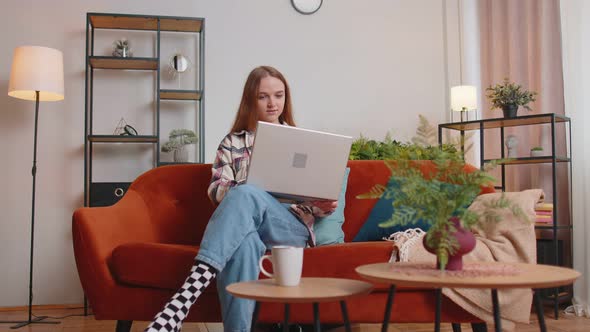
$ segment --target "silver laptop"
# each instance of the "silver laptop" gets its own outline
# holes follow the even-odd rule
[[[332,200],[338,200],[352,142],[352,137],[287,126],[262,122],[258,122],[246,183],[257,186],[283,201]]]

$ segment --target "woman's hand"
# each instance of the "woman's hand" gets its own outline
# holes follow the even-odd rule
[[[326,213],[330,213],[334,212],[338,205],[338,201],[324,200],[318,200],[314,201],[310,201],[303,204],[308,205],[314,207]]]

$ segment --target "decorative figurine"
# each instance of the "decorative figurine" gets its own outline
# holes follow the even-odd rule
[[[505,146],[506,144],[507,150],[507,158],[517,158],[517,150],[518,140],[516,136],[514,135],[508,135],[506,139]]]

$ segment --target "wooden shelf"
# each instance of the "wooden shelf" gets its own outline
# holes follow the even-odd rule
[[[535,222],[535,229],[548,229],[550,230],[554,228],[553,223],[545,223]],[[559,230],[562,229],[571,229],[574,227],[571,225],[561,225],[557,224],[559,225],[555,225],[555,229]]]
[[[571,122],[568,117],[563,116],[552,113],[545,114],[540,114],[525,116],[521,116],[513,118],[500,118],[480,120],[452,123],[441,124],[440,127],[450,129],[461,130],[465,131],[472,130],[479,130],[481,125],[485,129],[520,126],[527,125],[546,124],[551,123],[554,118],[556,123],[565,122]]]
[[[498,162],[498,159],[488,159],[484,160],[484,163],[488,163],[494,161],[496,161],[498,165],[511,165],[528,164],[532,164],[551,163],[554,159],[550,156],[544,156],[542,157],[529,157],[513,158],[504,161]],[[569,162],[571,158],[561,157],[557,157],[555,161],[559,163],[564,162]]]
[[[91,68],[100,69],[116,69],[139,70],[157,70],[158,66],[158,58],[144,58],[136,57],[122,58],[118,57],[98,56],[93,56],[89,58]]]
[[[158,27],[158,17],[160,21],[160,31],[191,32],[201,32],[203,24],[203,18],[176,17],[170,16],[157,16],[109,14],[101,13],[88,13],[88,18],[90,23],[93,28],[102,29],[116,29],[139,30],[157,31]]]
[[[160,99],[163,100],[200,100],[202,95],[201,91],[197,90],[166,90],[162,89],[160,92]]]
[[[88,141],[96,143],[157,143],[158,141],[157,136],[149,135],[138,135],[134,136],[122,135],[88,135]]]

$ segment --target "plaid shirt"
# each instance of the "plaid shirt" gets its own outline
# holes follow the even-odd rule
[[[247,175],[254,138],[254,132],[244,130],[242,131],[228,134],[222,141],[217,150],[215,160],[212,167],[212,178],[208,190],[209,197],[215,204],[219,204],[229,190],[233,187],[245,182]],[[316,218],[324,217],[330,214],[330,211],[323,211],[315,207],[302,204],[291,204],[290,211],[301,221],[305,224],[310,233],[310,245],[315,246],[315,236],[313,232],[313,227]]]

